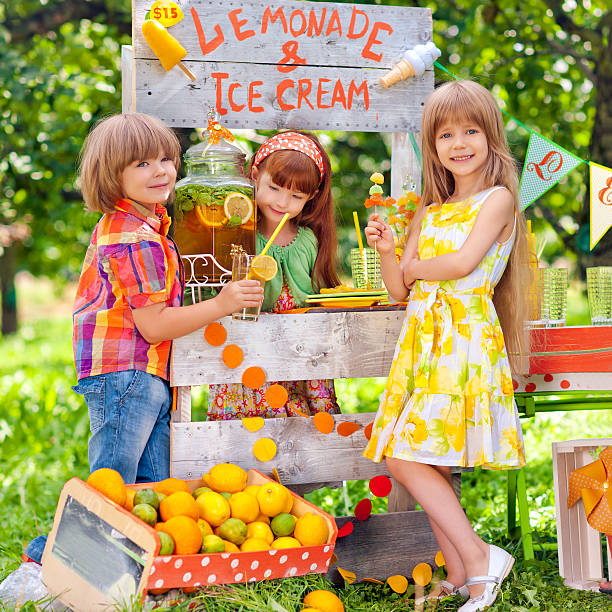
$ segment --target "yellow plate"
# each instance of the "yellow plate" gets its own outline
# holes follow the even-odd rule
[[[372,296],[368,297],[358,297],[336,298],[325,299],[307,300],[307,305],[318,304],[325,307],[337,308],[352,307],[365,307],[370,306],[376,303],[381,303],[383,304],[388,302],[387,296]]]

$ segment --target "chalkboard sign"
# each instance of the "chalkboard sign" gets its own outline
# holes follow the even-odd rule
[[[90,611],[132,601],[143,595],[153,561],[159,549],[159,539],[153,530],[122,508],[111,502],[81,480],[74,478],[67,482],[60,495],[53,526],[43,557],[43,580],[49,592],[75,611]]]

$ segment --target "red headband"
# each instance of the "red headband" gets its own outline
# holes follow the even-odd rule
[[[253,162],[252,167],[256,167],[268,156],[274,152],[282,150],[294,150],[302,153],[306,155],[314,162],[318,169],[322,180],[325,174],[325,166],[321,152],[315,143],[308,137],[295,132],[281,132],[265,141],[262,146],[258,149]]]

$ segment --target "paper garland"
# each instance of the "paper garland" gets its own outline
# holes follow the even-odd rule
[[[612,225],[612,169],[590,161],[590,246],[591,250]]]
[[[524,164],[519,190],[519,204],[522,211],[554,186],[568,173],[581,163],[581,159],[572,154],[564,148],[535,132],[531,132],[527,153]]]

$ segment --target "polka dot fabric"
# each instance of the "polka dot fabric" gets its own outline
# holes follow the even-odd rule
[[[249,582],[316,573],[326,573],[329,567],[334,546],[330,544],[322,546],[315,546],[286,549],[233,553],[220,553],[178,556],[179,555],[157,557],[154,561],[147,585],[147,589],[193,587],[228,583]]]
[[[282,150],[294,150],[303,153],[313,160],[319,171],[321,178],[325,175],[325,167],[322,154],[314,142],[306,136],[295,132],[282,132],[265,141],[263,145],[258,149],[253,162],[253,167],[257,167],[264,159],[274,152]]]

